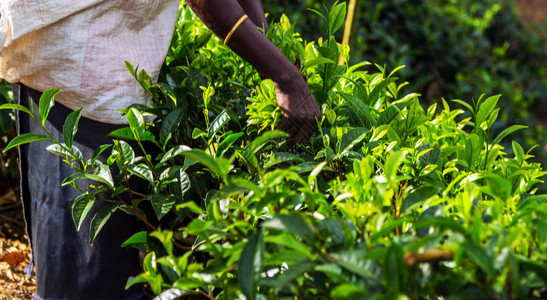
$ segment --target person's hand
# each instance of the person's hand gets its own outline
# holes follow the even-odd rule
[[[281,130],[285,131],[290,135],[287,140],[289,144],[299,143],[313,134],[317,129],[317,119],[322,115],[302,76],[299,74],[290,80],[282,82],[275,82],[277,102],[282,111],[283,118],[278,127]]]

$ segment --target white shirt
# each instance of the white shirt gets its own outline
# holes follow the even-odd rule
[[[125,108],[132,103],[147,104],[149,99],[140,85],[127,71],[124,61],[128,61],[134,65],[145,70],[156,80],[168,50],[178,13],[179,0],[0,0],[0,77],[12,83],[19,82],[31,88],[41,91],[55,87],[60,88],[60,93],[55,97],[56,101],[74,110],[83,107],[82,116],[98,121],[115,124],[123,124],[127,121],[116,111]]]

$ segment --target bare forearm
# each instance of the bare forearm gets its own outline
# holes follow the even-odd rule
[[[286,80],[296,75],[298,71],[282,53],[256,28],[256,24],[247,18],[234,32],[227,45],[235,52],[255,67],[260,73],[273,80],[279,82]],[[224,39],[236,23],[245,12],[237,0],[187,0],[187,3],[194,12],[204,23],[209,28],[220,38]],[[249,5],[255,5],[260,4],[258,0],[239,0]]]

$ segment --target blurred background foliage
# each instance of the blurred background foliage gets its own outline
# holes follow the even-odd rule
[[[494,126],[501,129],[514,124],[523,124],[531,127],[515,138],[528,148],[538,144],[533,153],[547,168],[547,28],[545,18],[540,22],[524,22],[513,0],[369,0],[357,2],[350,44],[351,48],[350,56],[353,63],[365,60],[393,69],[400,65],[407,66],[398,72],[401,80],[409,82],[408,91],[420,91],[427,105],[442,99],[460,99],[470,102],[484,93],[489,95],[502,94],[499,121]],[[323,11],[332,5],[333,0],[294,0],[288,1],[271,0],[263,2],[265,10],[270,14],[269,19],[278,19],[283,13],[296,23],[296,32],[300,32],[303,40],[313,40],[325,34],[318,31],[320,17],[308,9]],[[17,180],[16,153],[12,151],[1,155],[0,180],[4,182]],[[0,114],[0,149],[14,136],[13,114],[3,110]],[[0,82],[0,104],[12,101],[11,88],[7,82]],[[506,147],[507,152],[511,152],[511,147]]]
[[[408,91],[420,91],[426,105],[446,99],[460,99],[470,103],[484,92],[489,96],[502,93],[500,116],[494,129],[500,130],[514,124],[524,124],[531,128],[514,139],[528,147],[539,145],[533,152],[545,167],[547,163],[547,26],[545,19],[546,7],[524,7],[529,10],[536,9],[542,22],[528,22],[522,17],[514,0],[369,0],[356,2],[356,9],[350,42],[350,55],[352,63],[368,61],[393,69],[401,65],[407,66],[397,73],[401,80],[409,82]],[[314,40],[326,33],[318,32],[319,16],[308,9],[323,11],[335,1],[296,0],[290,1],[271,0],[264,3],[265,9],[275,19],[286,13],[296,24],[295,32],[300,32],[303,40]],[[543,0],[538,0],[532,4],[540,4]],[[505,147],[510,152],[511,147]]]

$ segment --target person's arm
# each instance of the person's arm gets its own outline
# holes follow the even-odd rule
[[[266,20],[262,4],[260,0],[237,0],[238,3],[253,22],[256,26],[263,29],[265,34],[268,29],[268,24]]]
[[[245,19],[233,33],[227,44],[232,50],[255,67],[260,74],[274,81],[277,91],[277,102],[282,111],[284,119],[279,127],[291,135],[289,142],[299,142],[313,133],[316,129],[316,117],[320,117],[320,111],[311,94],[304,79],[297,68],[283,55],[281,51],[266,38],[256,26],[251,19]],[[219,38],[224,39],[244,14],[244,10],[236,0],[187,0],[187,4],[212,32],[216,34]],[[250,2],[259,0],[239,0],[243,2]]]

